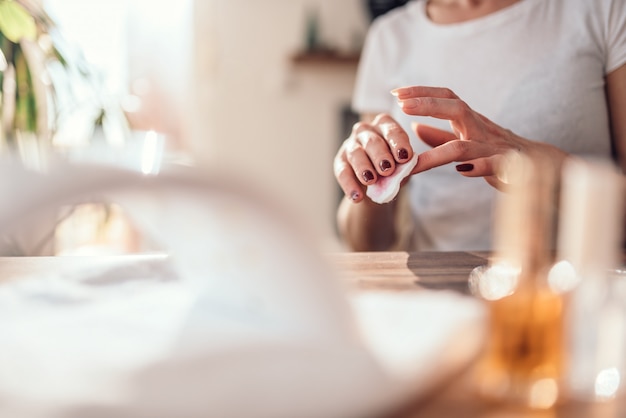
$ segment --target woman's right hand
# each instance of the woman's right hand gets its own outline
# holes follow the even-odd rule
[[[409,137],[402,127],[388,114],[378,114],[371,122],[363,121],[355,124],[349,137],[344,141],[334,159],[334,174],[346,197],[353,202],[361,202],[365,197],[365,188],[378,180],[379,176],[387,177],[395,171],[396,164],[408,162],[413,156],[413,150],[410,144]]]

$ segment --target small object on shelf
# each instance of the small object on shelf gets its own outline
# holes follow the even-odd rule
[[[339,51],[335,48],[322,40],[319,12],[315,9],[307,11],[304,45],[302,50],[292,55],[290,58],[293,63],[322,64],[332,64],[336,63],[343,64],[354,64],[358,63],[360,56],[360,51],[348,52]]]
[[[306,36],[306,51],[316,51],[319,47],[320,43],[319,34],[319,18],[318,13],[315,9],[314,11],[308,11],[307,21]]]

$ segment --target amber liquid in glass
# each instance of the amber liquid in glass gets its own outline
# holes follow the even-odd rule
[[[479,388],[482,395],[490,399],[514,403],[532,408],[544,409],[552,407],[557,402],[559,381],[563,365],[563,307],[561,297],[553,293],[548,289],[536,289],[531,286],[522,286],[513,294],[498,300],[489,302],[490,316],[490,331],[484,357],[480,369]]]

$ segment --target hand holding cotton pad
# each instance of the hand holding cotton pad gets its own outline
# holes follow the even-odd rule
[[[381,204],[389,202],[395,198],[399,191],[402,180],[408,176],[416,165],[418,160],[418,155],[414,154],[413,158],[407,162],[396,166],[394,173],[387,177],[379,177],[377,182],[368,186],[367,189],[366,194],[373,202]]]

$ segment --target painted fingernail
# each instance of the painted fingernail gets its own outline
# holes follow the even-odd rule
[[[397,151],[398,156],[399,160],[405,160],[409,158],[408,152],[406,149],[402,148]]]
[[[390,169],[392,166],[390,162],[391,161],[386,160],[382,160],[379,165],[380,165],[381,170],[384,172]]]
[[[468,172],[473,170],[474,169],[474,165],[469,163],[464,163],[466,164],[460,164],[456,166],[456,170],[459,172]]]
[[[370,170],[367,170],[362,173],[362,175],[363,177],[366,182],[372,181],[374,179],[374,175],[373,174]]]
[[[351,196],[350,194],[350,199],[353,201],[355,201],[359,199],[360,195],[358,191],[352,191]]]

